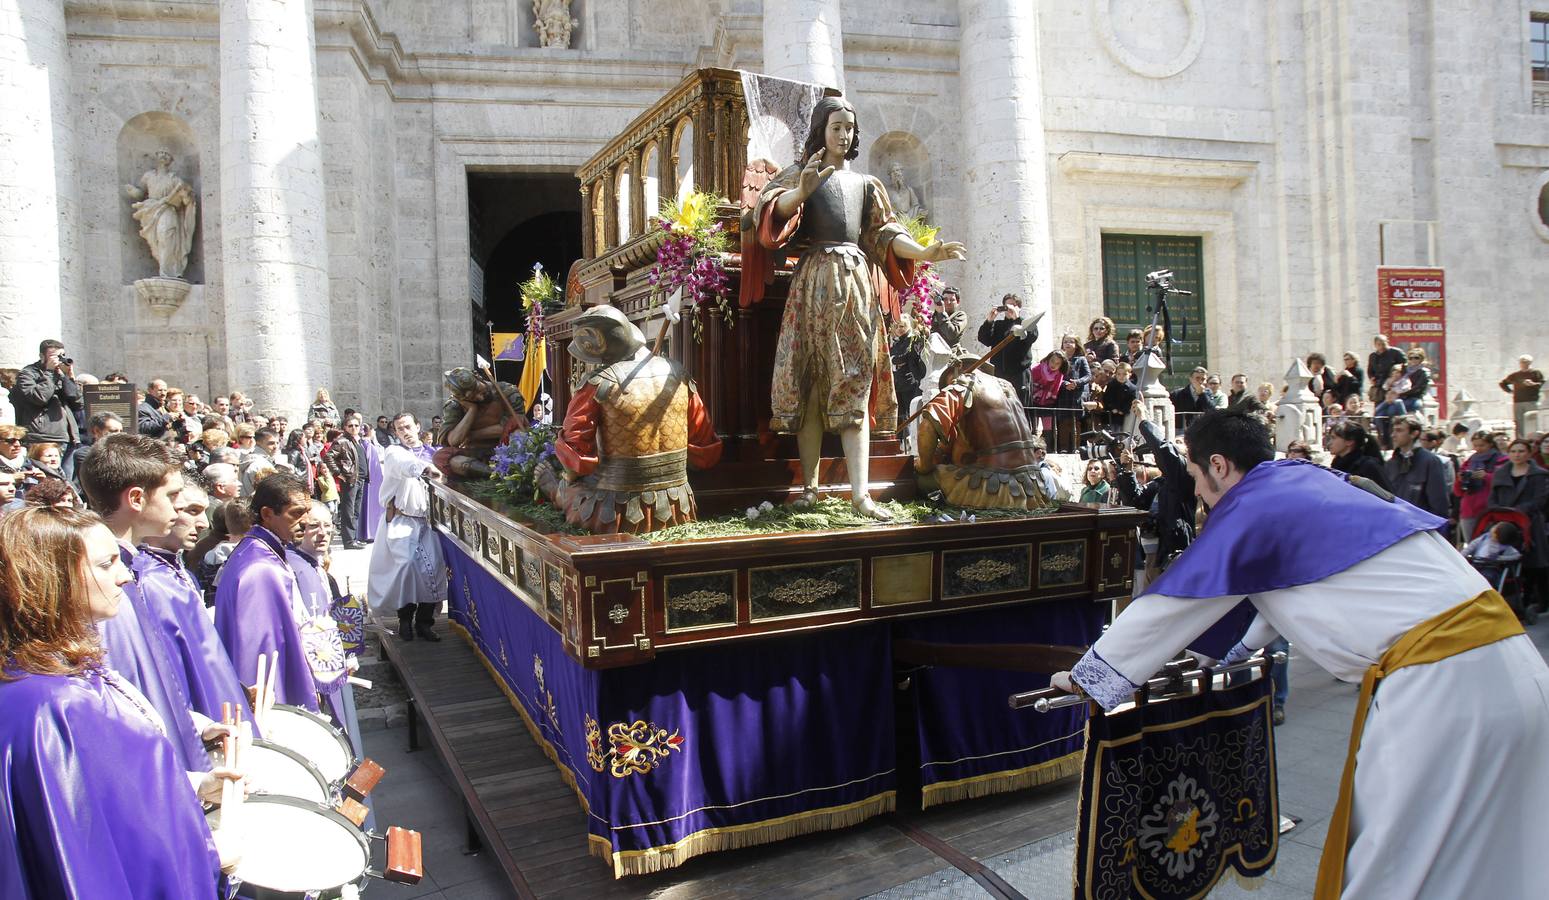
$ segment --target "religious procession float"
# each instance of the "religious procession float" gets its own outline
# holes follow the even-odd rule
[[[451,571],[450,613],[580,801],[593,851],[621,876],[659,871],[700,854],[851,825],[880,814],[1024,788],[1080,772],[1088,708],[1074,703],[1040,715],[1008,708],[1008,695],[1043,685],[1097,639],[1114,601],[1131,593],[1138,511],[1055,502],[1039,467],[1030,425],[1012,386],[959,350],[937,351],[915,410],[897,410],[888,343],[904,333],[928,342],[938,262],[995,251],[947,241],[894,211],[886,185],[849,167],[860,135],[853,107],[833,90],[726,69],[693,72],[580,168],[584,254],[560,285],[539,273],[523,287],[529,354],[542,353],[553,391],[553,427],[526,424],[522,392],[485,371],[453,371],[438,464],[452,477],[433,483],[431,519],[443,538]]]

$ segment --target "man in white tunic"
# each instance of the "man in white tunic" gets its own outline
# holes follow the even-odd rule
[[[373,610],[381,618],[396,610],[402,640],[411,641],[417,636],[430,641],[441,640],[432,627],[436,612],[446,599],[448,579],[439,540],[428,522],[429,492],[423,478],[440,479],[442,474],[432,465],[433,450],[420,441],[418,421],[408,413],[400,413],[390,424],[400,443],[387,447],[381,459],[382,479],[378,488],[383,513],[372,548],[368,576],[368,594]]]
[[[1200,498],[1213,510],[1201,536],[1145,594],[1132,603],[1071,671],[1054,675],[1053,686],[1086,693],[1108,710],[1120,705],[1170,658],[1246,598],[1258,613],[1227,659],[1239,659],[1281,634],[1336,678],[1363,683],[1340,793],[1323,851],[1316,898],[1532,897],[1549,890],[1549,855],[1537,848],[1549,810],[1549,771],[1541,762],[1549,740],[1549,669],[1504,602],[1438,532],[1445,522],[1362,482],[1300,460],[1273,461],[1271,435],[1258,412],[1236,407],[1204,414],[1187,432],[1188,466]],[[1286,523],[1319,522],[1317,529],[1287,529]]]

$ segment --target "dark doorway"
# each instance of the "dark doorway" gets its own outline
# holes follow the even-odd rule
[[[475,347],[487,358],[491,358],[488,333],[525,331],[526,317],[520,304],[519,285],[528,278],[537,262],[562,286],[571,264],[582,254],[580,182],[571,174],[468,172],[472,282],[475,296],[470,298]],[[520,363],[502,363],[498,366],[500,378],[513,381],[520,375]]]

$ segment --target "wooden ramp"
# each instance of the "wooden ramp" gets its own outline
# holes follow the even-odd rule
[[[444,641],[404,643],[383,635],[381,656],[397,670],[410,695],[410,745],[433,750],[447,766],[468,810],[470,841],[492,855],[511,883],[513,895],[521,898],[597,897],[747,898],[761,896],[859,898],[947,869],[961,870],[991,897],[1022,898],[994,872],[998,856],[1074,826],[1077,782],[1073,779],[1016,793],[954,803],[924,812],[880,816],[855,827],[734,851],[709,854],[657,874],[614,880],[610,866],[587,853],[586,820],[574,794],[530,736],[509,701],[469,645],[454,633],[444,632]]]

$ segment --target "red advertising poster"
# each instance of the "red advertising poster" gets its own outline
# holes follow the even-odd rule
[[[1379,331],[1387,335],[1392,345],[1405,351],[1416,345],[1424,349],[1432,373],[1435,396],[1439,404],[1439,415],[1443,420],[1447,417],[1445,294],[1444,270],[1440,268],[1427,268],[1379,266],[1377,276]]]

